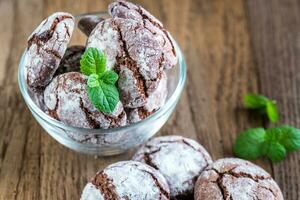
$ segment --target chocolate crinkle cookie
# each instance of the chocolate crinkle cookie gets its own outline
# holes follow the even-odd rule
[[[151,167],[139,162],[129,161],[123,161],[111,165],[107,167],[102,171],[98,172],[94,178],[86,185],[83,191],[81,196],[81,200],[169,200],[169,189],[164,177],[156,170]]]
[[[57,69],[62,58],[65,52],[74,28],[74,18],[71,14],[62,12],[58,12],[53,14],[43,21],[35,30],[31,35],[28,40],[28,46],[26,50],[24,60],[26,71],[26,75],[27,83],[30,89],[34,91],[40,90],[44,88],[52,79],[54,74]]]
[[[174,47],[173,42],[168,31],[164,28],[162,23],[150,13],[142,7],[124,0],[117,0],[110,4],[108,10],[109,14],[113,17],[128,19],[139,21],[143,26],[144,28],[149,30],[155,35],[159,37],[159,41],[160,40],[164,42],[160,42],[160,48],[163,53],[162,60],[162,65],[166,68],[171,68],[176,65],[177,61],[176,54]]]
[[[47,113],[52,117],[69,125],[85,128],[101,128],[105,129],[110,128],[126,125],[126,114],[123,109],[121,101],[117,106],[114,112],[110,114],[105,114],[97,110],[88,98],[86,80],[87,82],[87,77],[77,72],[70,72],[58,76],[53,79],[51,83],[47,86],[44,92],[44,101],[47,108]]]
[[[133,160],[142,162],[147,164],[153,167],[159,171],[166,179],[170,188],[171,195],[171,199],[192,199],[194,186],[197,178],[200,174],[208,165],[212,163],[212,159],[208,153],[200,144],[193,140],[179,136],[165,136],[152,139],[143,145],[136,153],[133,157]]]
[[[69,72],[80,72],[80,60],[85,51],[85,47],[80,45],[75,45],[67,48],[65,53],[60,63],[58,68],[55,73],[54,77],[61,74]]]
[[[130,108],[136,108],[144,106],[150,93],[158,86],[161,79],[164,63],[164,54],[161,45],[166,42],[158,35],[152,33],[151,30],[146,29],[141,22],[129,19],[111,18],[112,19],[107,19],[99,23],[88,38],[87,47],[94,47],[102,49],[105,53],[107,58],[107,64],[109,68],[114,68],[119,74],[119,78],[118,85],[122,101],[125,107]]]
[[[276,183],[268,173],[258,166],[250,162],[243,160],[235,158],[224,158],[216,161],[201,174],[198,179],[195,188],[195,200],[209,199],[212,200],[251,200],[255,199],[262,200],[284,200],[280,189]]]

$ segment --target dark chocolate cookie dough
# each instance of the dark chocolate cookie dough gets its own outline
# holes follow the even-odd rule
[[[67,48],[65,53],[62,59],[56,72],[55,73],[54,77],[61,74],[69,72],[80,72],[80,60],[85,51],[85,47],[80,45],[75,45]]]
[[[78,23],[78,28],[87,36],[91,35],[90,34],[97,25],[99,23],[104,20],[104,19],[98,16],[94,15],[87,15],[89,16],[85,16],[80,19]]]
[[[197,178],[200,174],[208,165],[212,163],[211,157],[208,153],[200,144],[193,140],[179,136],[164,136],[152,139],[142,146],[133,157],[133,160],[142,162],[147,164],[153,167],[162,173],[166,179],[169,185],[171,193],[171,199],[192,199],[194,186]]]
[[[205,199],[214,200],[251,200],[255,199],[260,200],[283,200],[283,197],[279,187],[276,183],[268,173],[258,166],[248,161],[243,160],[235,158],[224,158],[216,161],[201,174],[198,179],[195,188],[195,200],[201,200]]]

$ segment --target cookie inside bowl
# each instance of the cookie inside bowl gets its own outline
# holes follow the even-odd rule
[[[74,32],[67,32],[73,38],[67,41],[58,40],[60,42],[67,43],[64,54],[60,56],[55,55],[56,49],[47,50],[49,60],[53,57],[61,61],[47,70],[52,72],[42,74],[51,81],[37,87],[28,85],[28,67],[25,61],[35,58],[28,56],[28,47],[20,63],[19,74],[20,88],[27,104],[37,119],[48,126],[46,130],[53,127],[63,129],[63,135],[51,134],[59,138],[72,141],[79,145],[105,146],[119,145],[121,141],[137,140],[130,137],[124,138],[116,134],[115,138],[123,138],[111,143],[103,142],[103,133],[118,132],[122,129],[130,129],[134,130],[150,121],[163,119],[159,125],[147,134],[152,135],[157,132],[171,114],[170,110],[174,109],[183,88],[185,77],[185,63],[179,48],[175,42],[162,26],[148,19],[147,27],[143,27],[144,21],[115,17],[109,14],[100,13],[83,14],[75,17],[74,25]],[[90,97],[88,84],[89,76],[81,72],[81,61],[88,48],[95,48],[105,55],[105,63],[106,71],[112,71],[118,75],[118,79],[114,85],[119,94],[119,101],[110,113],[99,110]],[[82,23],[81,19],[92,17],[100,20],[91,31],[80,31],[75,25]],[[40,24],[34,32],[38,31],[50,19],[54,19],[49,27],[53,38],[56,34],[58,23],[65,24],[64,20],[59,20],[51,16]],[[121,20],[126,21],[128,25],[134,23],[140,32],[129,31],[125,24],[117,24]],[[36,40],[34,46],[44,45],[44,40]],[[153,31],[164,35],[153,39]],[[37,39],[43,38],[39,35],[35,35]],[[148,44],[149,38],[154,42]],[[134,37],[134,34],[139,34],[139,37]],[[53,45],[52,49],[60,46]],[[55,12],[54,17],[60,14]],[[174,58],[169,58],[172,53]],[[152,31],[148,30],[151,25]]]

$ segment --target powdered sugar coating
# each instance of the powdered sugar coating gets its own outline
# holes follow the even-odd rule
[[[139,162],[129,161],[123,161],[111,165],[107,167],[102,171],[98,172],[94,178],[86,186],[82,193],[81,200],[125,200],[152,200],[156,199],[167,200],[169,199],[169,189],[165,179],[160,173],[151,167]],[[97,188],[98,192],[94,189]]]
[[[283,200],[282,194],[277,184],[276,183],[267,172],[258,166],[251,163],[251,162],[235,158],[227,158],[223,159],[220,159],[216,161],[206,170],[200,175],[197,181],[195,189],[195,200],[206,199],[211,199],[213,200],[218,199],[247,200],[258,199],[265,200],[263,199],[274,200]]]
[[[82,193],[80,200],[105,200],[103,196],[102,196],[100,191],[96,186],[91,183],[88,183],[85,187]]]
[[[119,35],[118,31],[114,25],[114,23],[113,19],[107,19],[102,21],[95,27],[91,33],[88,38],[86,47],[89,48],[93,47],[101,49],[105,54],[106,56],[106,61],[107,67],[108,69],[112,69],[116,63],[116,58],[120,53],[121,55],[121,49],[119,39]]]
[[[144,106],[144,109],[149,112],[152,112],[158,109],[164,105],[167,97],[168,92],[167,87],[167,76],[165,72],[162,72],[161,77],[158,83],[158,85],[151,91],[149,88],[148,97],[146,103]]]
[[[77,72],[70,72],[58,76],[54,78],[52,82],[48,85],[44,92],[44,98],[45,104],[48,108],[47,113],[51,116],[69,125],[86,128],[101,128],[105,129],[113,127],[122,126],[126,124],[126,115],[124,111],[121,103],[118,104],[114,112],[108,115],[100,112],[94,106],[90,101],[87,94],[86,86],[87,77]]]
[[[158,39],[164,42],[162,44],[160,41],[160,46],[163,51],[163,63],[162,65],[166,68],[171,68],[175,66],[177,62],[177,59],[173,43],[170,36],[169,32],[165,30],[162,23],[150,13],[142,7],[140,6],[124,0],[117,0],[110,4],[108,10],[109,14],[113,17],[136,20],[143,24],[145,28],[151,31],[156,36],[160,38]]]
[[[58,12],[53,14],[43,21],[34,31],[31,35],[28,40],[28,45],[27,49],[25,53],[24,61],[26,70],[26,77],[28,86],[33,90],[42,89],[50,82],[55,72],[59,65],[60,61],[64,54],[68,44],[74,28],[74,18],[71,14],[62,12]]]
[[[142,162],[147,164],[153,167],[158,170],[163,174],[167,181],[169,185],[171,193],[171,198],[175,199],[178,198],[182,199],[184,198],[189,199],[193,194],[193,190],[196,179],[200,174],[208,165],[212,163],[211,157],[208,153],[200,144],[193,140],[179,136],[164,136],[152,139],[142,146],[133,157],[133,160]]]
[[[142,107],[131,109],[126,109],[127,116],[129,123],[135,123],[142,120],[146,118],[152,114],[164,105],[167,97],[168,92],[167,87],[167,77],[165,73],[163,71],[161,79],[158,84],[158,86],[151,91],[147,99],[146,100],[146,104]]]

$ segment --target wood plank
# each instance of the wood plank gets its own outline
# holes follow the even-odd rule
[[[286,1],[275,0],[271,1],[247,0],[247,8],[253,45],[254,60],[258,68],[259,76],[261,82],[260,89],[262,93],[277,100],[282,118],[279,123],[293,125],[299,128],[300,126],[299,104],[300,94],[300,34],[300,5],[298,0],[284,0]],[[300,199],[300,152],[296,152],[291,154],[282,162],[274,164],[274,176],[283,191],[285,198],[291,200]]]
[[[2,85],[5,77],[5,73],[8,62],[9,51],[11,50],[11,44],[13,36],[13,14],[13,1],[9,0],[2,0],[4,1],[0,1],[0,18],[2,19],[6,19],[6,22],[2,24],[0,31],[0,41],[2,49],[0,56],[0,61],[1,59],[0,66],[0,85]]]
[[[263,125],[262,121],[258,120],[242,108],[241,100],[243,93],[259,91],[278,99],[283,115],[282,122],[300,126],[300,118],[298,109],[299,89],[299,55],[300,43],[299,34],[299,5],[296,0],[279,1],[275,0],[267,4],[266,1],[252,0],[245,3],[241,0],[217,0],[213,1],[197,0],[135,0],[163,21],[183,50],[187,61],[188,71],[188,78],[185,90],[174,114],[157,135],[177,134],[196,139],[205,146],[215,159],[226,156],[232,156],[232,145],[237,134],[244,129]],[[56,11],[66,11],[74,14],[104,10],[110,1],[106,0],[97,1],[87,0],[76,1],[68,0],[26,0],[0,0],[0,17],[8,20],[4,29],[0,29],[0,41],[4,48],[0,57],[0,130],[5,130],[0,132],[0,199],[79,199],[82,189],[86,183],[97,171],[114,162],[130,159],[133,151],[119,156],[96,159],[92,156],[82,155],[68,149],[59,144],[42,130],[27,109],[18,90],[16,77],[19,58],[24,49],[27,37],[43,18]],[[300,199],[299,193],[300,185],[299,153],[293,153],[284,162],[274,165],[274,174],[285,194],[286,199]],[[84,44],[86,39],[85,35],[76,33],[71,42],[75,44]],[[256,162],[272,174],[272,167],[267,160],[261,160]]]
[[[28,35],[41,17],[41,6],[40,1],[30,0],[31,1],[0,1],[1,19],[5,19],[7,24],[3,24],[5,29],[1,29],[1,32],[4,31],[4,35],[1,34],[1,44],[4,45],[0,53],[6,56],[5,60],[1,60],[1,63],[5,63],[5,67],[1,65],[1,82],[0,93],[1,99],[0,104],[1,110],[0,155],[0,199],[38,199],[40,191],[36,189],[39,187],[39,161],[40,153],[39,149],[40,143],[40,128],[36,124],[26,107],[20,94],[17,84],[17,72],[19,59],[24,49]],[[10,2],[11,7],[6,6],[2,7],[3,3],[6,3]],[[9,47],[6,45],[9,41]],[[7,56],[5,52],[9,52]]]

